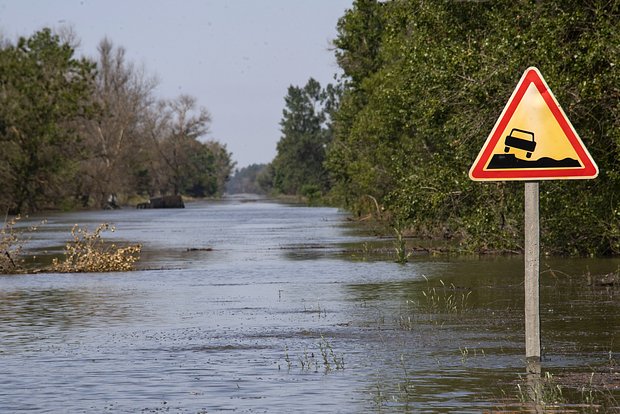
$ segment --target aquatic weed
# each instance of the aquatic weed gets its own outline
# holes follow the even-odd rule
[[[314,353],[308,353],[308,349],[304,349],[303,353],[303,357],[299,357],[299,359],[301,366],[301,370],[304,371],[304,370],[308,371],[312,368],[312,364],[314,361],[315,368],[315,372],[318,371],[318,365],[314,357]]]
[[[330,359],[333,364],[336,370],[344,370],[345,367],[344,362],[344,357],[338,357],[334,352],[332,344],[321,335],[321,341],[319,342],[319,346],[324,362],[324,366],[326,370],[331,370]]]
[[[486,355],[484,349],[479,350],[476,348],[463,347],[459,347],[459,352],[461,356],[461,364],[466,365],[468,361],[472,356],[477,358],[479,353],[482,357],[486,357]]]
[[[396,262],[400,264],[404,264],[408,262],[409,257],[411,256],[411,252],[407,252],[406,240],[400,227],[394,227],[393,229],[395,233],[396,237],[394,244],[394,248],[396,253]]]
[[[398,377],[394,383],[385,380],[382,375],[379,375],[380,379],[374,384],[373,401],[380,411],[383,406],[387,404],[391,407],[399,406],[406,410],[403,412],[408,412],[409,404],[414,400],[415,382],[407,367],[405,355],[401,353],[399,360],[400,367],[402,371],[402,378]]]
[[[566,399],[563,394],[563,390],[561,386],[555,382],[553,376],[550,372],[546,372],[543,378],[537,377],[528,377],[525,383],[521,377],[521,383],[517,383],[517,395],[522,404],[527,404],[534,403],[535,405],[547,408],[556,406],[566,403]]]
[[[412,393],[414,389],[413,381],[412,381],[406,366],[403,353],[400,357],[401,366],[403,373],[403,382],[398,384],[398,391],[403,393],[406,397],[406,401],[410,401],[410,393]]]
[[[292,363],[288,352],[288,348],[286,345],[284,349],[285,353],[285,360],[287,364],[288,370],[290,370],[292,366]]]
[[[421,306],[429,313],[436,313],[459,314],[468,310],[468,301],[472,291],[464,292],[458,294],[456,286],[451,283],[449,287],[440,279],[441,288],[435,287],[431,287],[427,277],[423,276],[427,283],[427,288],[421,292],[426,302]]]
[[[587,376],[579,373],[563,375],[556,379],[550,372],[546,372],[543,377],[532,373],[525,378],[519,375],[519,381],[516,385],[516,394],[513,398],[506,391],[501,390],[502,395],[501,399],[506,406],[511,406],[513,401],[517,400],[520,408],[527,408],[537,412],[543,412],[554,411],[563,412],[567,409],[571,412],[576,407],[583,413],[620,412],[620,406],[614,395],[612,390],[603,385],[595,385],[595,372]]]
[[[284,351],[285,351],[284,358],[289,371],[293,368],[295,359],[299,362],[299,367],[302,372],[308,372],[314,368],[314,373],[318,372],[321,366],[326,373],[333,371],[344,370],[345,366],[344,357],[335,353],[332,343],[321,334],[320,339],[317,343],[320,360],[316,357],[314,352],[304,349],[302,355],[294,359],[289,354],[289,350],[287,346],[285,346]]]
[[[414,323],[412,318],[410,315],[406,316],[404,315],[400,315],[397,321],[398,327],[402,330],[408,331],[412,331],[414,327]]]

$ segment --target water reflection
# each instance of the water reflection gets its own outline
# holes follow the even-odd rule
[[[55,288],[45,289],[36,289],[29,290],[0,291],[0,340],[5,348],[24,345],[32,345],[33,340],[46,340],[60,333],[92,327],[109,327],[126,321],[139,310],[139,306],[129,306],[121,293],[117,292],[98,292],[84,289],[76,290]]]
[[[579,388],[576,382],[567,384],[564,378],[572,377],[574,372],[594,372],[607,371],[607,381],[613,382],[620,324],[619,288],[590,286],[582,275],[558,270],[544,273],[541,279],[543,362],[532,375],[527,375],[524,347],[523,316],[524,296],[522,267],[515,259],[478,261],[458,260],[443,263],[442,269],[429,269],[428,277],[415,277],[409,280],[351,284],[347,286],[351,302],[365,304],[357,316],[365,320],[364,326],[380,329],[382,344],[367,356],[370,360],[377,359],[375,384],[367,392],[372,393],[379,407],[388,407],[406,411],[433,407],[485,408],[479,398],[494,388],[498,394],[494,403],[490,398],[485,409],[498,408],[521,411],[543,407],[542,403],[521,405],[519,400],[529,396],[538,402],[540,393],[555,389],[555,383],[539,381],[542,372],[554,371],[566,387]],[[553,261],[553,265],[571,268],[588,267],[592,262],[580,260]],[[500,393],[513,393],[513,399],[500,403]],[[522,389],[524,394],[515,391],[519,382],[514,378],[525,378]]]

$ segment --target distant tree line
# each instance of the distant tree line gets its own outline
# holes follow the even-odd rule
[[[123,47],[115,47],[108,38],[100,41],[97,60],[75,56],[75,36],[65,31],[58,34],[47,28],[13,42],[4,39],[0,46],[0,211],[12,213],[36,211],[42,209],[68,209],[84,207],[104,207],[127,201],[131,198],[171,194],[180,194],[198,197],[217,196],[223,192],[225,183],[235,164],[225,146],[216,141],[205,139],[212,119],[206,109],[199,107],[194,97],[182,95],[172,100],[159,100],[154,97],[155,81],[127,61]]]
[[[266,164],[253,164],[236,170],[234,174],[226,184],[226,192],[232,194],[246,193],[249,194],[257,194],[261,195],[269,193],[271,184],[271,180],[269,170],[270,166]]]
[[[467,172],[525,69],[531,65],[539,68],[601,170],[598,179],[585,181],[551,181],[541,183],[541,233],[544,252],[567,254],[620,254],[620,2],[616,0],[564,1],[494,1],[490,2],[398,0],[356,0],[338,23],[338,35],[334,42],[336,57],[344,75],[339,79],[334,107],[324,106],[328,97],[312,79],[304,88],[290,87],[286,98],[277,156],[271,164],[273,190],[287,194],[320,193],[325,200],[347,208],[359,215],[371,215],[391,226],[418,236],[447,238],[472,251],[522,250],[523,231],[523,184],[513,182],[471,183]]]

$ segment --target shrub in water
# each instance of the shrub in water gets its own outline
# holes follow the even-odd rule
[[[114,244],[108,244],[103,241],[101,237],[101,233],[108,230],[113,232],[115,228],[106,223],[100,225],[91,233],[75,224],[72,230],[73,241],[68,243],[65,248],[65,255],[64,260],[54,259],[52,265],[52,270],[58,272],[99,272],[130,271],[134,269],[134,263],[138,261],[141,250],[141,245],[132,245],[125,247],[119,247]]]
[[[20,217],[16,217],[6,221],[0,231],[0,274],[14,273],[19,269],[19,265],[21,262],[18,257],[22,247],[19,239],[14,227]]]

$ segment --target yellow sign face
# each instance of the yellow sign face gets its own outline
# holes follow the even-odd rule
[[[536,68],[530,68],[525,72],[477,158],[469,172],[471,180],[484,181],[566,179],[576,179],[593,178],[598,175],[598,168],[593,160],[539,72]]]

